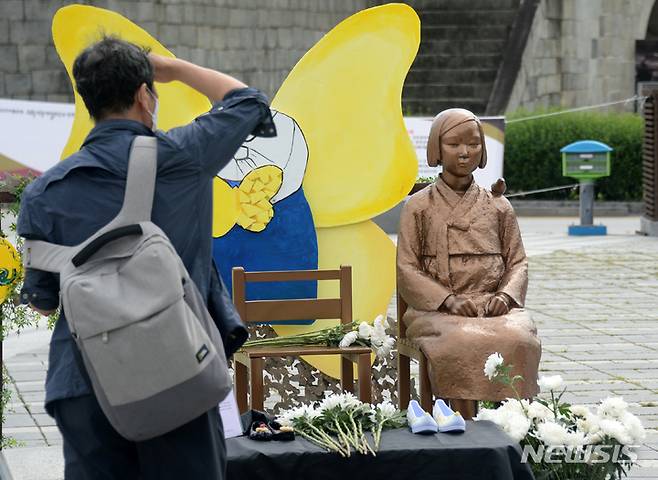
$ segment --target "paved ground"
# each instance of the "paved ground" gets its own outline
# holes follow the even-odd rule
[[[592,404],[609,395],[620,395],[632,405],[632,411],[638,415],[649,430],[649,436],[640,453],[640,467],[633,471],[631,478],[658,478],[658,239],[632,235],[639,227],[639,218],[605,218],[610,236],[579,238],[566,236],[566,227],[574,218],[520,218],[524,240],[530,259],[531,278],[527,305],[536,319],[543,344],[542,371],[547,374],[562,374],[569,387],[568,400],[574,403]],[[5,432],[25,444],[21,447],[4,451],[15,480],[46,480],[62,478],[61,440],[53,421],[43,410],[44,387],[49,331],[41,328],[12,336],[5,343],[4,359],[13,381],[12,411],[3,426]]]

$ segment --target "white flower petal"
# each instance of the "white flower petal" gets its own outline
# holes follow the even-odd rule
[[[355,331],[351,331],[351,332],[346,333],[344,337],[341,340],[339,344],[339,348],[344,348],[348,347],[354,343],[358,338],[359,334]]]
[[[504,358],[497,352],[490,355],[487,359],[484,366],[484,373],[491,381],[495,377],[498,367],[504,363]]]
[[[539,378],[538,382],[539,388],[540,386],[541,391],[556,391],[562,388],[564,383],[563,378],[559,375],[552,376],[543,376]]]

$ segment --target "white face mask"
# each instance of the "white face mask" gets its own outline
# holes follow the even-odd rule
[[[152,113],[151,111],[147,109],[147,110],[151,116],[152,120],[152,125],[151,129],[154,133],[155,132],[157,128],[157,121],[159,105],[159,100],[151,90],[147,88],[147,90],[152,97],[154,99],[155,103],[154,111]]]

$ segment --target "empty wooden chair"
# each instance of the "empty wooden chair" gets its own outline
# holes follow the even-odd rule
[[[352,283],[350,266],[341,266],[339,270],[306,270],[284,271],[246,272],[241,266],[232,269],[233,300],[238,312],[245,323],[263,323],[286,320],[321,319],[340,319],[342,324],[352,323]],[[369,347],[359,346],[344,348],[319,346],[275,347],[246,347],[234,353],[235,391],[239,409],[241,413],[249,409],[263,410],[264,394],[263,375],[264,359],[270,357],[298,357],[304,355],[339,355],[341,363],[341,385],[344,391],[354,392],[353,364],[357,363],[359,382],[359,399],[364,402],[371,403],[371,351]],[[246,300],[246,284],[252,282],[271,282],[340,280],[340,298],[318,299]],[[250,393],[250,402],[246,401],[248,389]]]

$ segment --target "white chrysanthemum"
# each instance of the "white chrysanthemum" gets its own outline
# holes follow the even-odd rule
[[[517,441],[521,441],[527,434],[531,426],[531,421],[524,415],[521,404],[516,400],[510,399],[497,409],[482,409],[474,419],[480,421],[486,420],[491,421],[500,427],[510,436]]]
[[[538,382],[539,388],[540,386],[541,391],[555,391],[561,389],[564,383],[563,378],[559,375],[552,376],[543,376],[539,378]]]
[[[646,436],[646,432],[641,422],[638,417],[629,412],[626,412],[621,416],[620,421],[625,427],[627,432],[632,439],[634,443],[640,443],[645,440]]]
[[[584,417],[577,419],[576,424],[577,428],[587,434],[594,434],[600,431],[599,423],[601,419],[596,415],[590,412],[589,414]]]
[[[373,327],[367,323],[362,321],[359,325],[358,330],[358,336],[363,339],[366,340],[370,340],[371,337],[373,332]]]
[[[390,402],[389,401],[385,401],[377,405],[377,409],[381,412],[383,418],[390,418],[396,415],[398,412],[397,408]]]
[[[284,426],[292,426],[294,422],[300,420],[305,417],[306,419],[311,420],[315,418],[320,415],[320,412],[315,409],[310,405],[301,405],[301,406],[290,409],[283,412],[277,417],[277,421]]]
[[[527,415],[531,420],[535,420],[539,421],[546,420],[550,418],[554,418],[553,412],[545,405],[536,401],[534,401],[528,405],[527,411]]]
[[[361,401],[356,398],[351,392],[345,392],[347,393],[335,394],[331,394],[327,396],[320,402],[317,410],[319,414],[332,409],[339,407],[342,409],[352,409],[363,405]]]
[[[370,405],[370,410],[369,415],[370,419],[373,423],[377,423],[380,420],[385,421],[395,416],[398,412],[397,408],[389,401],[385,401],[381,403],[376,405]]]
[[[384,327],[381,320],[382,317],[378,317],[375,322],[371,335],[371,343],[374,347],[378,347],[382,345],[388,336]]]
[[[600,443],[602,441],[603,437],[601,432],[596,432],[598,433],[591,434],[586,436],[585,443],[588,445],[596,445]]]
[[[501,354],[496,352],[490,355],[487,359],[484,366],[484,373],[491,381],[495,377],[498,367],[504,363],[504,360]]]
[[[381,345],[376,349],[376,355],[380,358],[384,358],[388,357],[391,353],[395,345],[395,339],[389,336],[387,336],[383,341]]]
[[[358,332],[354,331],[349,331],[351,332],[346,333],[339,343],[339,347],[342,348],[346,348],[353,344],[358,338]]]
[[[606,419],[602,419],[599,423],[600,433],[616,440],[621,444],[626,445],[630,445],[633,443],[633,439],[627,431],[623,424],[616,420]]]
[[[356,397],[350,392],[346,392],[341,394],[336,395],[339,399],[340,403],[343,408],[353,408],[361,406],[363,403]]]
[[[590,409],[586,406],[582,405],[574,405],[569,408],[572,414],[577,417],[586,418],[591,414],[591,413]]]
[[[628,407],[628,403],[624,401],[622,397],[608,397],[601,402],[597,409],[597,414],[602,417],[608,417],[614,419],[618,419],[622,417],[627,411]]]
[[[567,445],[570,439],[568,430],[563,426],[554,422],[546,421],[548,422],[543,422],[537,425],[537,436],[546,446],[563,446]]]
[[[342,399],[340,395],[332,394],[327,396],[319,403],[318,410],[322,412],[333,409],[342,405]]]
[[[529,402],[524,399],[520,401],[517,399],[512,398],[508,398],[502,402],[500,407],[498,409],[504,414],[513,414],[526,415],[526,412],[529,406]]]
[[[585,433],[581,431],[576,431],[574,432],[569,432],[565,440],[565,444],[568,446],[581,446],[586,445],[586,441],[587,439]]]
[[[519,442],[526,436],[531,426],[531,421],[524,415],[512,414],[507,416],[506,423],[503,428],[513,439]]]
[[[482,408],[478,413],[474,420],[479,421],[491,421],[498,424],[498,418],[500,415],[497,409],[492,409]]]

